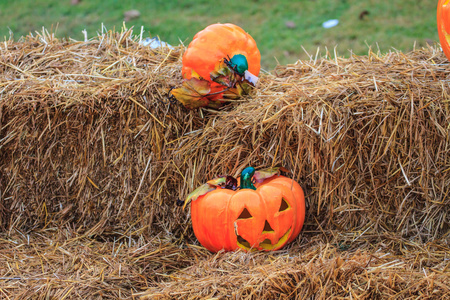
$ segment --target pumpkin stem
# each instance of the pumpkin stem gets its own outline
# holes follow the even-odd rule
[[[240,188],[243,189],[251,189],[256,190],[256,187],[253,185],[252,180],[255,173],[255,169],[252,167],[246,167],[241,173],[241,181]]]
[[[241,54],[236,54],[231,58],[230,63],[231,68],[236,71],[236,72],[242,76],[248,69],[248,64],[247,60],[245,56]]]

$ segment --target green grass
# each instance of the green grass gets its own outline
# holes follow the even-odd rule
[[[394,48],[406,52],[412,50],[415,44],[419,47],[438,42],[438,35],[436,29],[436,11],[437,1],[425,0],[365,0],[299,0],[295,1],[281,0],[236,0],[216,1],[204,0],[188,1],[154,0],[143,1],[133,0],[82,0],[79,5],[71,6],[69,0],[0,0],[0,37],[9,39],[9,28],[14,34],[15,39],[30,32],[41,31],[43,26],[48,29],[57,28],[56,37],[69,37],[79,40],[83,39],[82,29],[86,29],[89,37],[95,35],[103,23],[107,29],[121,29],[123,21],[123,13],[128,10],[136,9],[142,12],[140,18],[127,22],[127,27],[135,26],[135,32],[139,32],[142,25],[146,31],[145,36],[157,36],[175,46],[181,41],[187,46],[195,33],[212,23],[234,23],[242,27],[254,37],[262,54],[262,66],[270,70],[278,63],[282,64],[293,63],[299,59],[308,59],[303,47],[309,54],[315,54],[319,46],[324,55],[325,47],[333,54],[335,46],[339,56],[350,56],[350,49],[356,54],[366,54],[369,46],[384,53]],[[325,20],[337,18],[340,22],[338,26],[325,30],[321,25]],[[288,20],[296,23],[296,28],[288,29],[285,24]],[[366,9],[370,14],[360,21],[359,14]]]

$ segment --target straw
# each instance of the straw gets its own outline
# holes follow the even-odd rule
[[[449,299],[450,112],[448,61],[438,47],[428,47],[408,53],[393,51],[346,58],[329,55],[278,67],[269,73],[260,74],[259,84],[248,96],[230,103],[218,111],[206,109],[189,111],[167,99],[168,90],[180,84],[183,47],[152,49],[139,45],[140,33],[124,27],[120,32],[106,31],[84,42],[60,39],[44,30],[16,41],[6,40],[0,44],[0,268],[0,298],[170,298],[174,299],[231,298],[271,299],[276,298],[344,298]],[[300,237],[285,250],[275,253],[209,253],[198,244],[192,230],[189,213],[176,206],[176,200],[185,198],[194,188],[219,175],[236,175],[249,164],[256,168],[284,166],[305,191],[307,204],[306,222]]]

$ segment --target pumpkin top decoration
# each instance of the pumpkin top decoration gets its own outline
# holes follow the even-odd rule
[[[450,5],[449,0],[439,0],[437,10],[437,27],[441,46],[448,60],[450,60]]]
[[[260,53],[253,38],[240,27],[233,24],[212,24],[196,34],[183,56],[182,63],[182,76],[184,80],[181,86],[171,91],[172,95],[186,107],[192,109],[206,106],[216,108],[220,107],[225,101],[224,99],[236,99],[249,92],[252,86],[256,85],[260,68]]]
[[[215,252],[222,250],[229,251],[241,249],[246,251],[263,250],[267,251],[280,249],[297,237],[303,225],[305,217],[305,203],[303,191],[297,182],[284,176],[280,175],[280,171],[288,171],[283,168],[272,168],[258,171],[251,167],[247,167],[241,172],[241,176],[236,179],[230,176],[216,178],[209,181],[188,195],[184,205],[191,201],[191,215],[194,232],[200,243],[209,250]]]

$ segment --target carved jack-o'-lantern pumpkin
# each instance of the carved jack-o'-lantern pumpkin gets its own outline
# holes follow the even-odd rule
[[[450,0],[441,0],[438,2],[437,13],[437,27],[441,46],[447,58],[450,60]]]
[[[227,251],[236,250],[240,248],[246,250],[254,249],[263,250],[278,250],[297,237],[303,225],[305,217],[305,203],[303,190],[298,183],[286,177],[278,175],[267,178],[261,182],[251,183],[254,176],[254,168],[245,168],[239,179],[241,186],[240,190],[224,189],[219,187],[198,197],[191,205],[191,214],[194,233],[201,244],[211,251],[216,252],[223,249]]]

